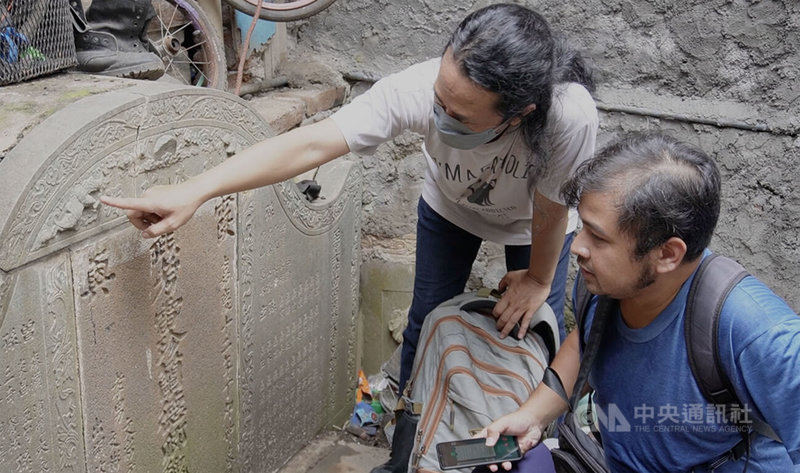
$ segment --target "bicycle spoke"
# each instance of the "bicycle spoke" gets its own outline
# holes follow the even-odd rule
[[[187,47],[184,48],[185,51],[191,51],[199,47],[202,47],[205,43],[206,45],[206,41],[202,41],[204,42],[194,44],[194,45]]]
[[[178,11],[178,9],[176,6],[173,10],[172,17],[170,18],[169,25],[171,26],[173,22]]]
[[[150,42],[163,61],[168,74],[184,84],[210,87],[225,88],[227,82],[225,61],[220,52],[224,52],[224,44],[212,37],[213,26],[194,0],[153,0],[157,19],[153,21],[149,36]]]
[[[164,20],[161,14],[163,7],[159,9],[158,13],[156,16],[158,19],[160,27],[161,37],[166,36],[166,34],[169,30],[169,26],[174,18],[175,14],[177,11],[177,7],[174,7],[172,13],[172,17],[169,22],[169,25],[164,23]]]
[[[173,71],[180,72],[173,66],[174,62],[174,56],[173,56],[171,57],[170,57],[168,62],[169,63],[165,64],[165,70],[169,70],[172,69]]]
[[[192,23],[191,22],[187,22],[174,31],[170,31],[170,34],[174,36],[175,35],[181,32],[185,29],[192,25]]]
[[[208,65],[213,63],[206,61],[200,61],[190,60],[186,61],[174,60],[174,59],[169,62],[172,64],[180,64],[187,65],[185,64],[192,65]]]

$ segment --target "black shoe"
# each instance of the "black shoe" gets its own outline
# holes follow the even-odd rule
[[[140,79],[157,79],[164,74],[165,69],[161,58],[147,49],[145,38],[146,25],[155,14],[150,0],[94,0],[84,15],[81,0],[70,0],[70,6],[75,17],[75,38],[76,54],[79,70],[89,73]]]
[[[397,419],[394,434],[392,438],[392,446],[389,460],[384,464],[372,469],[370,473],[407,473],[410,456],[413,449],[414,439],[419,418],[420,417],[403,411],[397,413]]]

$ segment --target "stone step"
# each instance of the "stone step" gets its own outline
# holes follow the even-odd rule
[[[322,112],[325,112],[343,103],[345,92],[345,88],[321,85],[294,89],[283,88],[269,91],[261,95],[252,98],[247,102],[257,110],[262,117],[268,122],[275,134],[280,134],[302,124],[304,120]]]
[[[277,473],[355,473],[368,472],[374,467],[384,463],[389,459],[389,449],[361,444],[353,437],[346,433],[331,430],[323,432],[291,458]]]

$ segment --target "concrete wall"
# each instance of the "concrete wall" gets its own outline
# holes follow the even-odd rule
[[[702,0],[674,1],[571,0],[566,2],[520,1],[546,15],[554,28],[563,31],[592,64],[599,87],[596,96],[601,113],[600,145],[622,132],[646,129],[664,130],[706,149],[719,163],[725,180],[723,213],[712,248],[734,256],[787,300],[795,310],[800,309],[800,295],[795,286],[800,277],[800,250],[798,214],[800,200],[795,169],[800,160],[798,132],[800,125],[800,86],[797,81],[800,70],[800,5],[791,1]],[[429,1],[419,0],[342,0],[309,20],[290,26],[294,54],[317,54],[350,78],[379,78],[421,59],[440,54],[450,31],[469,11],[497,2],[452,0]],[[416,200],[419,194],[423,162],[417,137],[408,135],[382,147],[375,157],[363,159],[365,174],[363,242],[366,269],[371,264],[413,260],[413,240]],[[502,260],[495,247],[488,244],[474,270],[474,284],[494,285],[503,273]],[[362,291],[370,290],[362,276]]]

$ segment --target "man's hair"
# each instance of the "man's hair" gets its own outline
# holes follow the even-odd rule
[[[687,249],[684,261],[692,261],[699,257],[710,241],[720,213],[720,176],[716,164],[701,150],[663,134],[632,134],[612,143],[599,152],[595,157],[581,164],[571,178],[562,186],[561,195],[569,206],[576,207],[583,194],[610,192],[617,194],[618,226],[622,232],[632,237],[636,243],[634,257],[640,258],[672,237],[678,237],[686,243]]]
[[[454,60],[466,77],[481,87],[499,95],[497,110],[506,120],[519,115],[522,119],[521,125],[528,146],[538,159],[527,159],[531,188],[537,178],[545,172],[548,159],[541,141],[552,99],[554,85],[563,82],[578,82],[591,92],[595,89],[591,73],[580,54],[569,47],[564,39],[555,37],[546,21],[540,14],[523,6],[512,4],[494,4],[471,13],[459,25],[453,33],[444,50],[451,48]],[[530,104],[535,104],[535,110],[522,117],[523,110]]]

